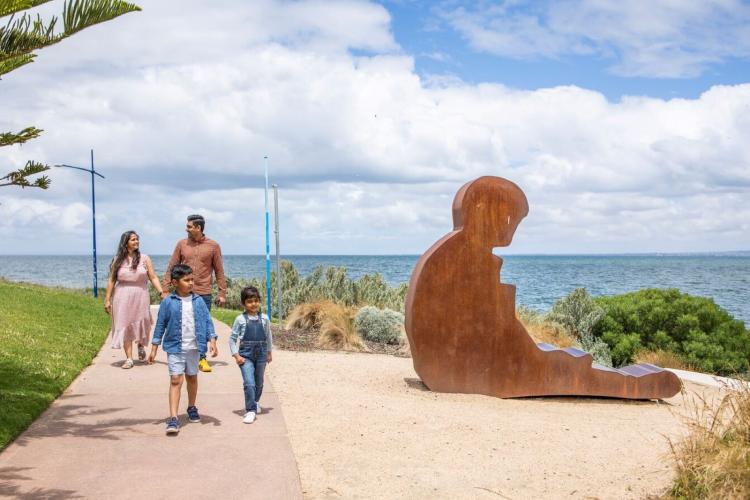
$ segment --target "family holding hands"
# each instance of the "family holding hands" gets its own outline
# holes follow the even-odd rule
[[[126,231],[121,237],[116,254],[111,264],[104,305],[105,309],[112,317],[112,348],[123,348],[127,357],[121,368],[128,369],[133,367],[133,343],[137,344],[138,359],[153,364],[160,344],[166,353],[170,378],[169,401],[170,416],[167,421],[166,434],[178,434],[180,427],[177,415],[183,380],[187,382],[188,403],[187,414],[190,422],[200,422],[200,417],[196,404],[198,371],[211,372],[211,368],[206,359],[207,352],[213,357],[218,356],[217,339],[210,313],[212,302],[212,275],[216,276],[219,292],[217,303],[222,307],[226,302],[226,284],[220,246],[204,235],[205,219],[198,214],[187,217],[187,238],[178,242],[170,260],[162,282],[158,279],[149,256],[140,254],[140,241],[135,231]],[[229,349],[241,370],[245,400],[244,423],[252,423],[261,411],[259,402],[263,388],[263,379],[266,364],[272,361],[272,334],[268,317],[261,312],[261,296],[256,287],[246,287],[241,292],[241,301],[245,311],[235,319],[229,341]],[[149,338],[152,324],[148,286],[149,280],[162,298],[152,338]],[[151,344],[150,353],[146,354],[145,344]],[[170,286],[175,290],[169,293]]]

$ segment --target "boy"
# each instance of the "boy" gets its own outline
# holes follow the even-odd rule
[[[171,270],[171,281],[175,291],[161,302],[152,341],[152,348],[148,359],[148,363],[153,363],[159,346],[163,342],[163,349],[168,355],[168,366],[170,377],[169,402],[170,416],[167,422],[166,431],[168,435],[178,433],[180,427],[177,415],[183,378],[187,378],[188,405],[187,412],[190,422],[200,422],[200,417],[195,403],[198,389],[197,376],[200,353],[206,354],[208,344],[212,358],[217,356],[216,336],[210,314],[202,298],[193,293],[193,273],[189,265],[177,264]]]
[[[242,289],[240,298],[245,311],[235,319],[229,341],[230,352],[239,366],[243,379],[244,398],[246,411],[243,422],[247,424],[253,423],[257,414],[261,414],[261,408],[258,402],[262,394],[264,373],[266,364],[272,361],[272,335],[268,317],[262,313],[260,308],[261,300],[260,294],[257,288],[251,286]]]

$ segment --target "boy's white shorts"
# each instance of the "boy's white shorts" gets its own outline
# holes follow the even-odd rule
[[[192,376],[198,374],[199,352],[196,348],[196,350],[183,351],[179,353],[168,353],[168,367],[170,375],[179,375],[184,374]]]

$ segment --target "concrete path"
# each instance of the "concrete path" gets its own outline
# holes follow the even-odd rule
[[[671,371],[677,375],[680,379],[706,386],[727,389],[739,390],[744,387],[748,387],[748,383],[741,380],[690,371],[667,368],[667,370]]]
[[[90,366],[73,383],[59,399],[0,455],[0,497],[65,499],[72,498],[236,498],[289,499],[302,498],[298,469],[290,444],[279,401],[271,383],[272,362],[269,368],[261,401],[264,411],[253,424],[243,424],[244,406],[241,376],[226,347],[230,330],[225,324],[214,321],[219,339],[219,356],[211,361],[213,373],[199,373],[198,407],[202,418],[201,423],[188,423],[186,415],[187,397],[184,386],[180,406],[181,432],[176,436],[165,436],[165,419],[168,415],[168,375],[165,356],[161,349],[153,366],[137,363],[130,371],[119,368],[124,356],[122,351],[111,349],[108,341]]]

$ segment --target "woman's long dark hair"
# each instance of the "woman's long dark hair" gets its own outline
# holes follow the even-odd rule
[[[129,239],[132,235],[139,236],[135,231],[130,230],[123,233],[120,240],[116,254],[111,264],[110,270],[110,274],[113,278],[113,283],[117,282],[119,269],[123,262],[128,256],[128,251],[127,247]],[[140,261],[140,253],[139,249],[135,249],[134,256],[131,267],[134,271],[136,269]]]

